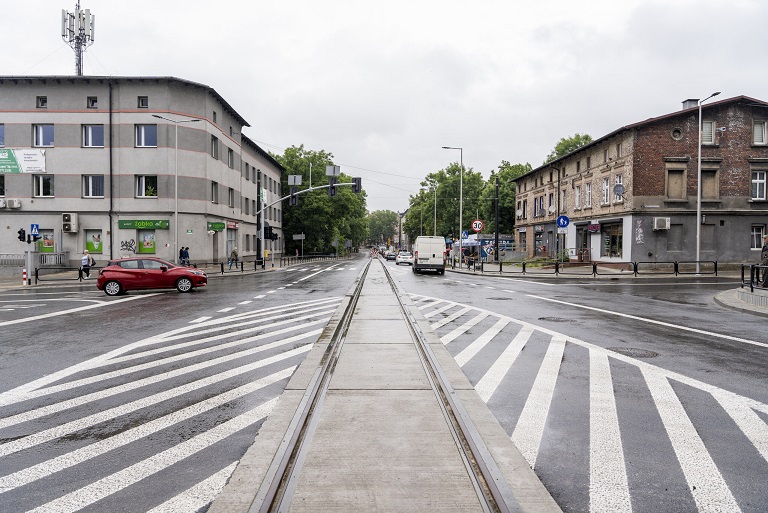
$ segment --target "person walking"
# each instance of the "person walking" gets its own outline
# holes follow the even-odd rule
[[[238,254],[237,249],[238,248],[234,247],[230,255],[229,260],[229,269],[231,269],[233,262],[235,265],[236,270],[238,266]]]
[[[768,234],[763,236],[763,245],[761,251],[761,266],[768,266]],[[768,288],[768,268],[762,268],[762,287]]]
[[[82,271],[84,275],[84,279],[90,279],[90,268],[95,265],[95,261],[91,255],[90,255],[88,250],[84,250],[83,255],[81,259],[81,263]]]
[[[184,265],[184,246],[180,247],[178,257],[178,264],[180,265]]]
[[[180,263],[185,266],[190,266],[189,247],[183,247],[181,251],[181,256]]]

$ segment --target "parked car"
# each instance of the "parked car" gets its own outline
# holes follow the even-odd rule
[[[387,261],[396,259],[396,255],[394,251],[387,251],[385,255],[385,257]]]
[[[109,297],[119,295],[129,290],[175,288],[181,292],[187,292],[196,287],[206,286],[208,277],[204,271],[194,268],[180,266],[158,258],[150,257],[132,257],[109,261],[105,267],[100,270],[97,282],[97,288],[104,291]]]
[[[401,264],[401,263],[406,264],[413,265],[413,256],[410,252],[406,251],[400,251],[397,256],[395,261],[397,266]]]
[[[445,238],[438,236],[418,236],[413,244],[413,252],[414,256],[413,260],[412,269],[414,273],[419,273],[426,270],[433,270],[440,274],[444,274],[446,263],[446,247]]]

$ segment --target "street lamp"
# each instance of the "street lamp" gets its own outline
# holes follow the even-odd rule
[[[175,169],[174,192],[175,199],[174,212],[174,252],[177,262],[179,258],[178,237],[178,230],[179,226],[178,213],[178,124],[185,123],[198,122],[202,120],[195,118],[182,120],[173,120],[153,113],[152,116],[175,124]]]
[[[700,260],[701,238],[701,209],[702,189],[701,184],[702,178],[701,161],[702,139],[702,128],[703,124],[702,113],[702,103],[711,98],[720,94],[720,92],[714,92],[705,99],[698,101],[698,167],[697,174],[698,178],[697,185],[697,205],[696,228],[696,275],[700,275]]]
[[[459,147],[453,147],[443,146],[442,149],[456,150],[460,151],[460,214],[459,224],[460,222],[459,231],[459,255],[460,263],[463,258],[463,246],[462,242],[463,228],[463,148]]]
[[[439,184],[438,182],[435,182],[434,197],[434,213],[433,236],[436,236],[436,215],[437,195],[437,191]]]

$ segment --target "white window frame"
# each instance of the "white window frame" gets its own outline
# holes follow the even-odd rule
[[[46,197],[55,197],[54,188],[54,175],[33,175],[33,197],[37,198]],[[46,194],[46,182],[50,183],[49,184],[48,189],[48,194]]]
[[[711,120],[703,120],[702,125],[701,141],[702,145],[713,145],[715,142],[715,121]]]
[[[33,127],[33,132],[34,136],[33,145],[35,147],[54,147],[55,134],[54,125],[52,124],[34,124]],[[46,138],[47,132],[45,127],[50,127],[50,142]]]
[[[616,146],[616,154],[617,158],[619,158],[623,156],[623,146],[621,142],[618,142]]]
[[[82,175],[82,198],[104,198],[104,175]],[[94,189],[98,187],[99,184],[96,183],[100,181],[101,194],[94,194]]]
[[[602,205],[608,205],[610,202],[610,181],[609,177],[602,177]]]
[[[561,193],[561,199],[560,212],[564,212],[567,211],[566,205],[566,201],[567,197],[566,190],[562,190]]]
[[[766,130],[766,121],[753,121],[753,145],[764,145],[768,144],[768,140]]]
[[[591,208],[592,206],[592,190],[591,183],[586,183],[585,186],[584,197],[585,195],[584,202],[584,207],[587,208]]]
[[[228,190],[228,206],[234,208],[235,200],[235,193],[234,189],[230,187]]]
[[[47,108],[48,106],[48,101],[47,96],[37,96],[36,99],[36,108]]]
[[[135,197],[140,198],[158,198],[158,184],[156,175],[135,175]],[[146,182],[148,182],[148,178],[154,179],[155,187],[155,195],[147,194],[147,188],[152,186]]]
[[[149,103],[148,96],[138,96],[137,99],[137,104],[138,108],[147,108],[149,107]]]
[[[762,248],[762,238],[766,232],[766,227],[763,225],[751,225],[751,250],[755,250],[760,251]]]
[[[98,98],[95,96],[88,96],[86,102],[86,107],[89,109],[94,109],[98,108]]]
[[[104,125],[82,125],[82,148],[104,148],[103,140],[104,142]],[[101,134],[102,144],[98,145],[92,144],[93,136],[93,130],[97,127],[101,129]]]
[[[581,202],[582,204],[581,185],[576,185],[575,188],[575,209],[581,209],[582,207]]]
[[[768,171],[764,170],[752,170],[751,177],[751,199],[761,201],[768,199],[766,196],[766,176]]]
[[[155,124],[135,124],[135,147],[140,148],[157,148],[157,136],[158,138],[157,125]],[[147,144],[147,136],[151,126],[154,130],[155,145]]]
[[[218,195],[218,182],[212,180],[211,185],[211,202],[215,204],[219,204]]]
[[[227,161],[229,169],[230,168],[234,168],[234,151],[232,148],[228,148]]]
[[[623,185],[623,175],[621,174],[616,174],[614,178],[614,186],[617,185]],[[623,202],[623,196],[614,194],[614,201],[615,203],[619,203]]]

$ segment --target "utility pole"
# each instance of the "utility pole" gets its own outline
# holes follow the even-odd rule
[[[72,13],[62,10],[61,25],[61,33],[62,39],[75,51],[75,72],[77,76],[83,76],[83,53],[86,47],[92,45],[94,40],[95,15],[91,15],[89,9],[81,10],[79,0],[78,0],[75,9]]]
[[[494,261],[499,262],[499,185],[498,174],[495,178],[495,233],[494,256]]]

